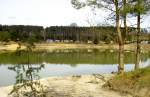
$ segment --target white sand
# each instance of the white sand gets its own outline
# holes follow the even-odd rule
[[[103,77],[98,77],[99,75],[95,77],[96,76],[90,75],[85,75],[81,76],[76,76],[58,77],[53,77],[42,79],[40,81],[42,84],[48,87],[48,90],[47,97],[131,97],[133,96],[126,95],[122,95],[119,93],[109,90],[102,88],[102,86],[105,82],[101,79]],[[12,97],[12,96],[7,94],[12,90],[12,86],[7,86],[9,87],[1,87],[0,90],[0,97]],[[104,74],[106,75],[103,75],[105,80],[106,80],[110,79],[112,75],[108,74]]]

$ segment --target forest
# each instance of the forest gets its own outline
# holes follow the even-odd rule
[[[92,43],[97,44],[101,42],[104,43],[108,44],[109,43],[117,43],[118,39],[117,38],[117,34],[114,26],[101,26],[87,27],[69,26],[52,26],[44,28],[43,26],[39,26],[21,25],[0,25],[0,41],[6,42],[11,41],[32,42],[43,42],[41,41],[53,42],[57,41],[61,42],[65,42],[88,43]],[[126,41],[126,43],[131,43],[136,41],[136,28],[131,27],[129,28],[128,29],[128,33],[126,34],[122,33],[122,35]],[[143,29],[141,32],[141,40],[145,41],[149,41],[150,39],[150,34],[147,30]],[[120,29],[123,30],[123,28]]]

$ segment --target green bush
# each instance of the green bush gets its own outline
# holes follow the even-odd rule
[[[98,38],[95,38],[93,42],[94,44],[98,44],[99,42]]]
[[[8,42],[10,39],[10,33],[5,31],[0,31],[0,41],[4,41]]]

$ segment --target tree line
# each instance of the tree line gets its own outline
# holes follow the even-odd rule
[[[13,41],[32,42],[49,41],[56,42],[54,41],[67,42],[65,41],[72,42],[79,42],[86,43],[91,42],[97,44],[101,41],[102,42],[109,43],[113,42],[116,43],[118,39],[117,36],[116,32],[115,27],[111,26],[104,26],[86,27],[68,26],[52,26],[45,28],[41,26],[37,26],[21,25],[0,25],[0,41]],[[130,30],[128,36],[127,41],[134,41],[135,39],[135,28],[130,28],[127,30]],[[147,40],[149,36],[149,34],[148,33],[144,33],[145,31],[144,29],[143,35],[142,35],[144,40]],[[123,29],[124,28],[120,29],[123,30]]]
[[[43,31],[43,27],[41,26],[33,26],[17,25],[0,25],[0,41],[21,41],[25,42],[26,41],[31,41],[29,40],[33,41],[37,41],[42,39],[42,36],[41,31]]]

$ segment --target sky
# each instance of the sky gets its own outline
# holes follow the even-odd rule
[[[93,12],[90,7],[86,7],[82,9],[78,10],[72,7],[71,2],[71,0],[0,0],[0,14],[1,12],[0,19],[0,24],[15,25],[40,25],[45,27],[50,26],[66,26],[71,24],[72,23],[77,23],[78,26],[86,26],[100,24],[106,24],[105,17],[109,17],[109,13],[107,10],[107,12],[103,10],[96,10],[96,16]],[[150,18],[147,17],[142,25],[142,27],[149,27],[150,25],[149,23],[150,19]],[[133,22],[132,23],[132,25],[135,21],[134,19],[127,23]]]

